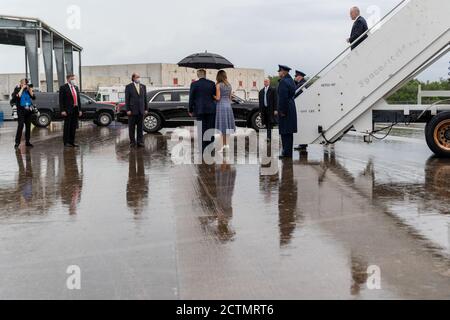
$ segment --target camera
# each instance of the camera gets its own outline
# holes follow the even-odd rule
[[[30,83],[28,79],[25,79],[25,83],[28,89],[30,89],[34,88],[34,85],[31,83]]]
[[[12,116],[14,120],[17,120],[18,118],[17,108],[15,104],[12,108]]]

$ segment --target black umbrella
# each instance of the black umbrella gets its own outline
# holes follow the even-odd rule
[[[216,69],[220,70],[221,69],[234,68],[234,65],[229,61],[223,57],[217,54],[205,52],[206,53],[199,53],[191,55],[187,57],[178,63],[178,66],[183,67],[198,69]]]

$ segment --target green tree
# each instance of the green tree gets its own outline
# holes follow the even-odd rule
[[[271,86],[276,88],[276,86],[277,88],[279,83],[280,77],[278,76],[271,76],[267,77],[269,78],[271,85]]]
[[[412,80],[387,99],[388,103],[393,104],[417,104],[418,100],[417,100],[419,85],[422,85],[422,90],[427,91],[434,91],[439,90],[450,91],[450,81],[442,79],[440,81],[428,82],[424,83],[417,80]],[[434,97],[430,98],[424,98],[423,101],[424,104],[431,104],[438,101],[445,99],[444,97]]]

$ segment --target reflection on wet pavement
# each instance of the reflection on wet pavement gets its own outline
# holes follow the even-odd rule
[[[200,202],[202,207],[202,211],[209,214],[199,218],[202,228],[206,234],[216,238],[219,242],[224,243],[232,241],[235,234],[232,227],[233,211],[233,206],[232,202],[236,179],[236,170],[231,165],[225,164],[215,166],[199,165],[197,168],[197,183],[196,190],[198,193]]]
[[[36,149],[13,152],[13,124],[6,124],[0,131],[0,273],[0,298],[120,299],[379,299],[450,298],[450,160],[432,158],[425,144],[414,131],[403,129],[398,137],[369,145],[361,143],[361,137],[349,136],[334,147],[312,146],[308,154],[294,160],[281,162],[278,175],[262,175],[261,167],[254,165],[175,165],[170,158],[171,143],[169,134],[145,136],[146,150],[129,150],[126,127],[99,128],[85,124],[79,133],[80,150],[64,150],[61,145],[60,128],[57,123],[49,130],[34,130],[33,139]],[[82,271],[82,291],[70,291],[65,288],[66,270],[69,265],[79,265]],[[375,265],[381,270],[381,290],[371,290],[366,286],[370,276],[366,270]]]
[[[61,191],[61,201],[64,206],[68,208],[69,214],[72,215],[77,213],[77,208],[80,201],[81,194],[82,188],[82,183],[83,179],[78,166],[77,159],[77,155],[75,149],[65,149],[63,152],[62,164],[62,168]]]
[[[144,161],[144,156],[142,150],[132,150],[129,154],[129,171],[127,187],[126,193],[128,206],[133,210],[136,215],[142,214],[144,208],[144,204],[147,200],[149,191],[148,188],[149,181],[147,176],[145,172]]]
[[[294,173],[293,161],[286,160],[282,165],[281,176],[281,180],[279,185],[278,200],[279,217],[280,239],[280,244],[282,247],[287,245],[290,243],[297,226],[298,194],[297,182]]]

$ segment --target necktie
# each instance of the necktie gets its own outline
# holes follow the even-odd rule
[[[136,89],[138,94],[140,95],[140,85],[139,84],[135,84]]]
[[[268,88],[265,88],[264,103],[265,107],[268,107],[268,100],[267,98]]]
[[[73,98],[74,103],[74,107],[78,106],[77,96],[76,91],[74,87],[75,86],[71,86],[71,90]]]

